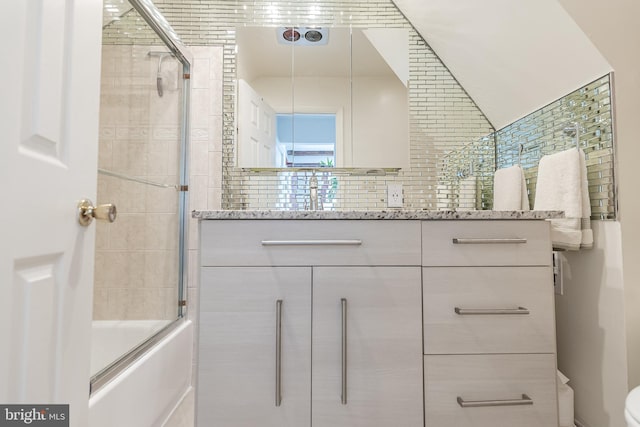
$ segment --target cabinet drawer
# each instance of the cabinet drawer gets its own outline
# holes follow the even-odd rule
[[[420,221],[354,220],[243,220],[239,221],[221,220],[201,221],[201,266],[247,266],[272,265],[291,266],[314,265],[420,265]]]
[[[555,335],[552,272],[550,267],[423,267],[424,354],[487,353],[555,353]]]
[[[424,221],[422,227],[423,244],[422,261],[424,266],[484,266],[529,265],[551,265],[551,249],[549,225],[547,221],[506,221]]]
[[[532,354],[528,355],[447,355],[425,356],[425,426],[488,427],[558,427],[556,395],[556,369],[555,356],[551,354]]]

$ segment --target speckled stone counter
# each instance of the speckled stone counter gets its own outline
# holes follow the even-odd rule
[[[565,217],[562,211],[490,211],[486,210],[472,211],[446,211],[424,210],[402,210],[359,211],[295,211],[273,210],[238,210],[192,211],[192,217],[203,220],[257,220],[261,219],[268,220],[333,220],[512,220],[541,220]]]

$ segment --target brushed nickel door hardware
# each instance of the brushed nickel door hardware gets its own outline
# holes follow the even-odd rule
[[[461,315],[527,315],[531,313],[527,308],[521,307],[516,308],[512,309],[511,308],[505,309],[468,309],[457,307],[455,307],[454,310],[456,314]]]
[[[343,405],[347,405],[347,299],[342,297],[341,302],[342,332],[341,371],[341,402]]]
[[[465,401],[460,397],[458,395],[457,400],[458,404],[463,408],[483,407],[512,406],[533,405],[533,401],[530,397],[523,393],[521,399],[494,400]]]
[[[281,406],[282,398],[281,380],[282,368],[282,310],[283,300],[279,299],[276,302],[276,374],[275,406],[277,407]]]
[[[362,244],[362,240],[263,240],[261,242],[262,246],[312,246],[316,245],[320,246],[339,245],[349,245],[358,246]]]
[[[456,244],[523,244],[527,243],[527,238],[453,238],[453,243]]]

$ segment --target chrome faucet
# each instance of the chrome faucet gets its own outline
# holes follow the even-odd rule
[[[309,210],[322,210],[321,204],[319,204],[318,193],[318,181],[314,170],[309,180]]]

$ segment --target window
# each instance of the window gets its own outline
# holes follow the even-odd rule
[[[297,113],[293,114],[277,114],[276,127],[277,167],[307,167],[311,168],[335,166],[336,140],[336,114],[310,114]]]

